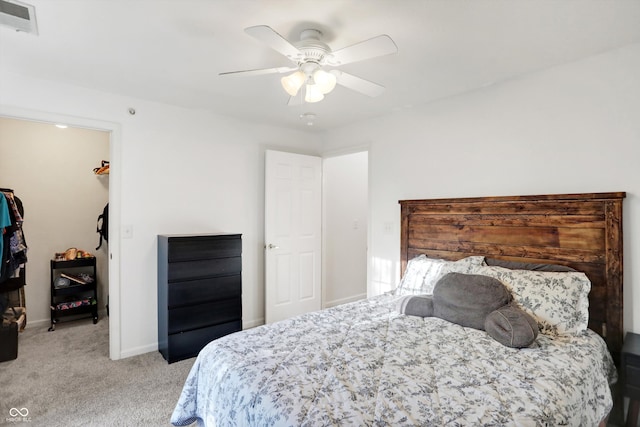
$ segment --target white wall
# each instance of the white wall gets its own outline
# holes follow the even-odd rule
[[[323,307],[329,307],[367,297],[367,270],[368,160],[368,153],[363,151],[354,153],[328,157],[323,160],[323,294]]]
[[[369,286],[370,295],[393,288],[399,279],[399,199],[593,192],[627,191],[624,203],[624,328],[640,333],[640,166],[640,44],[515,79],[502,84],[393,115],[342,128],[326,134],[324,149],[330,151],[353,145],[370,144],[370,255],[373,268]]]
[[[100,310],[104,310],[108,286],[107,252],[102,247],[99,251],[94,250],[100,240],[96,231],[96,220],[108,199],[108,175],[97,176],[91,171],[104,159],[109,159],[109,139],[107,133],[85,129],[60,129],[50,124],[4,118],[0,117],[0,186],[12,188],[23,203],[25,212],[23,227],[28,248],[27,254],[25,295],[29,325],[50,323],[50,261],[57,252],[64,252],[67,248],[75,247],[95,254],[98,270],[98,298]]]
[[[29,116],[49,112],[75,120],[105,122],[114,128],[116,150],[120,151],[120,159],[112,159],[112,178],[120,176],[119,224],[133,228],[132,239],[123,239],[115,229],[110,240],[110,249],[119,248],[120,315],[121,331],[118,354],[111,354],[116,359],[155,350],[157,346],[157,286],[156,235],[166,233],[195,233],[219,231],[243,233],[243,322],[246,327],[262,324],[264,316],[263,244],[264,164],[264,148],[280,149],[308,154],[319,154],[320,138],[307,133],[248,123],[201,111],[184,109],[3,72],[0,76],[0,114],[8,112]],[[109,196],[117,191],[112,180]],[[136,108],[136,115],[129,115],[128,107]]]
[[[262,323],[264,314],[263,250],[264,148],[271,148],[313,154],[332,152],[353,146],[369,146],[370,293],[376,293],[393,287],[399,278],[399,199],[416,198],[612,191],[626,191],[624,235],[625,243],[625,329],[640,332],[640,240],[636,238],[640,224],[640,168],[636,167],[640,152],[640,45],[526,76],[469,94],[332,131],[323,136],[252,124],[216,115],[0,72],[0,111],[25,116],[56,115],[73,121],[107,123],[121,158],[113,166],[120,178],[119,224],[132,226],[133,239],[117,238],[113,245],[119,249],[118,279],[120,283],[121,333],[117,358],[156,350],[156,234],[166,233],[224,231],[243,233],[243,314],[245,327]],[[136,107],[136,115],[129,115],[128,107]]]

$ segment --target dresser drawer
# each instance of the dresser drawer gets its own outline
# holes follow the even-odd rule
[[[640,364],[631,366],[629,363],[629,358],[627,358],[625,368],[625,377],[626,375],[625,381],[627,385],[634,386],[640,389]]]
[[[231,235],[227,236],[206,236],[184,237],[169,237],[168,262],[175,262],[204,259],[218,258],[239,257],[242,251],[242,242],[239,235]]]
[[[634,366],[640,368],[640,355],[637,355],[629,353],[625,353],[624,355],[623,353],[623,362],[625,366]]]
[[[168,357],[166,357],[169,362],[173,362],[191,357],[195,357],[204,346],[210,342],[216,339],[234,332],[242,330],[242,322],[239,320],[186,332],[169,335],[168,340]]]
[[[242,314],[241,298],[231,298],[233,299],[223,300],[170,309],[168,311],[168,333],[171,334],[219,324],[237,320],[241,320]]]
[[[226,275],[241,273],[242,265],[241,257],[233,257],[229,258],[211,259],[194,261],[174,262],[168,264],[168,282],[180,281]]]
[[[624,385],[624,395],[629,398],[637,400],[640,400],[640,386],[633,386],[628,383]]]
[[[241,275],[237,274],[236,275],[216,277],[180,282],[175,282],[168,284],[168,308],[180,307],[185,305],[198,304],[210,301],[237,298],[241,297],[242,290],[241,283]]]

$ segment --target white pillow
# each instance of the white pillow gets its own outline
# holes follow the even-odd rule
[[[443,276],[451,272],[464,273],[468,274],[483,264],[484,260],[484,256],[472,256],[455,261],[427,258],[424,254],[412,259],[408,262],[405,274],[395,291],[395,295],[431,295],[438,280]]]
[[[481,274],[495,278],[502,282],[512,293],[515,303],[522,309],[533,316],[539,324],[542,333],[552,335],[577,334],[586,330],[588,326],[589,314],[588,310],[589,306],[588,296],[592,284],[583,272],[551,272],[520,270],[514,270],[493,266],[484,266],[476,269],[473,274]]]

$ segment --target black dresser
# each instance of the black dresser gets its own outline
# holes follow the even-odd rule
[[[640,406],[640,335],[631,332],[627,332],[622,349],[622,359],[621,376],[624,395],[630,399],[626,425],[628,427],[636,427],[638,424],[638,417]]]
[[[207,343],[228,334],[242,330],[242,285],[241,276],[242,262],[241,258],[242,243],[240,234],[204,234],[200,235],[158,235],[158,345],[160,353],[170,363],[196,356]]]

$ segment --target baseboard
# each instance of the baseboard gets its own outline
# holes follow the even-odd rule
[[[243,330],[246,329],[250,329],[259,326],[264,325],[265,321],[264,318],[259,318],[249,321],[243,321]]]
[[[136,356],[154,351],[158,351],[158,343],[142,346],[131,348],[133,349],[124,350],[120,352],[120,359]]]
[[[324,304],[323,308],[328,308],[364,299],[367,297],[366,293],[350,297],[332,301],[328,302]],[[264,318],[259,318],[249,321],[243,321],[243,330],[252,328],[266,324]]]
[[[136,347],[128,350],[121,351],[120,358],[122,359],[143,354],[155,351],[158,351],[158,346],[157,341],[156,343],[148,345]],[[264,319],[260,318],[255,320],[243,322],[243,329],[249,329],[254,327],[259,326],[264,324]]]
[[[34,320],[30,319],[27,311],[27,317],[26,328],[33,327],[41,327],[39,326],[45,327],[43,326],[49,327],[51,322],[50,319],[46,319]]]
[[[323,304],[323,308],[329,308],[348,303],[357,301],[362,299],[366,299],[367,295],[366,296],[366,293],[345,298],[339,299],[338,300],[328,301]]]
[[[33,327],[47,327],[51,326],[51,322],[50,318],[40,319],[33,320],[29,318],[29,312],[27,309],[27,317],[26,328]],[[107,310],[98,310],[98,315],[99,321],[108,321],[108,317],[106,311]],[[79,315],[78,319],[73,319],[69,320],[69,324],[75,320],[91,319],[89,317],[81,317]],[[65,322],[63,319],[61,322]]]

